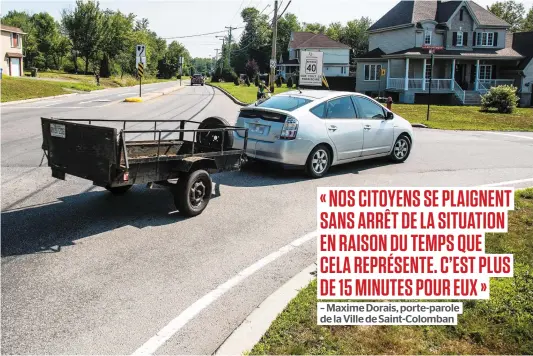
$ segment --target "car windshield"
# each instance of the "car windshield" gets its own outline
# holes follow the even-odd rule
[[[312,100],[300,97],[281,95],[283,96],[276,96],[272,97],[257,105],[259,107],[271,108],[283,110],[288,111],[292,111],[297,109],[305,105]]]

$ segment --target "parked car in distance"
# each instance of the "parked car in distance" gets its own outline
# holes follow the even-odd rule
[[[249,158],[280,163],[284,165],[302,167],[313,178],[323,177],[333,165],[374,158],[388,156],[392,162],[402,162],[407,159],[413,146],[413,129],[408,121],[388,110],[378,102],[367,96],[358,93],[315,90],[298,90],[275,95],[266,100],[241,108],[237,121],[236,126],[248,128],[248,142],[245,153]],[[235,132],[234,137],[234,148],[243,148],[244,136]]]
[[[191,86],[197,84],[201,84],[203,87],[204,83],[204,78],[202,74],[194,74],[191,78]]]

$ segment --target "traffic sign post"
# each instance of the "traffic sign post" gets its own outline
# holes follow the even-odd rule
[[[139,63],[138,66],[139,85],[139,96],[142,97],[142,93],[141,89],[142,85],[142,78],[144,74],[144,65],[143,63]]]
[[[314,86],[322,86],[323,66],[323,52],[302,52],[300,66],[300,74],[299,85]]]
[[[441,50],[445,49],[441,46],[435,46],[425,45],[421,48],[426,49],[428,49],[431,56],[431,64],[429,80],[428,102],[427,110],[427,114],[426,121],[429,121],[430,116],[431,94],[432,80],[434,64],[434,55],[435,51]],[[424,81],[425,79],[425,72],[424,74]]]

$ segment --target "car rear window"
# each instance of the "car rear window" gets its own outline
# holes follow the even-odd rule
[[[297,109],[305,105],[312,100],[300,97],[288,96],[282,95],[284,96],[275,96],[268,99],[260,104],[256,105],[259,107],[271,108],[283,110],[288,111],[292,111]]]

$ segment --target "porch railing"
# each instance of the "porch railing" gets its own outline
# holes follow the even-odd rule
[[[513,85],[515,80],[511,79],[493,79],[491,80],[479,80],[478,83],[478,91],[482,94],[486,93],[491,87],[503,85]]]
[[[457,98],[464,104],[465,100],[465,92],[455,80],[454,85],[454,92]]]
[[[424,79],[425,81],[425,91],[429,91],[430,84],[428,79],[416,78],[408,78],[408,90],[424,90]],[[432,79],[431,84],[431,91],[450,91],[452,90],[451,86],[452,80],[450,79]],[[387,89],[398,89],[402,90],[405,89],[405,78],[389,78],[387,82]]]

